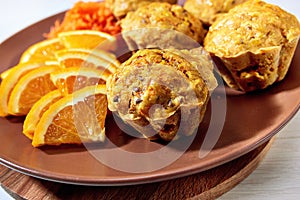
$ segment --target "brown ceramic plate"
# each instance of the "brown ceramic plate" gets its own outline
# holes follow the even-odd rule
[[[197,135],[191,146],[174,162],[164,168],[151,172],[133,173],[118,171],[99,162],[90,152],[98,152],[108,144],[95,145],[88,152],[85,147],[68,145],[56,147],[33,148],[30,141],[22,133],[23,118],[9,117],[0,119],[0,162],[4,165],[29,175],[50,180],[76,184],[99,185],[122,185],[146,183],[176,178],[200,172],[232,160],[248,152],[269,139],[274,135],[292,118],[299,108],[300,100],[300,49],[299,46],[286,79],[280,83],[264,91],[247,95],[226,89],[227,102],[223,106],[227,108],[224,124],[221,117],[213,117],[213,110],[211,104]],[[0,45],[0,72],[17,63],[22,52],[30,45],[43,39],[42,34],[49,31],[49,28],[57,18],[62,18],[63,12],[37,23],[14,35]],[[106,130],[109,138],[118,146],[112,148],[121,148],[128,151],[139,152],[153,151],[162,147],[166,144],[130,137],[122,133],[115,124],[112,117],[108,117]],[[216,137],[217,143],[209,153],[203,158],[199,157],[199,151],[210,151],[204,145],[208,127],[213,130],[221,127],[220,138]],[[222,94],[217,93],[211,97],[215,102],[222,101]],[[171,146],[165,149],[164,155],[174,151],[182,151]],[[161,156],[150,158],[149,163],[160,162]],[[123,158],[111,158],[118,161]],[[125,166],[129,161],[123,160]]]

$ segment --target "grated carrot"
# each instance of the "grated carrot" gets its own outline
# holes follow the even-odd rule
[[[117,34],[121,32],[121,28],[117,20],[109,8],[105,4],[105,2],[84,2],[80,1],[76,3],[71,9],[67,11],[62,22],[58,21],[60,20],[55,21],[54,25],[50,28],[50,32],[45,34],[45,38],[51,38],[56,37],[58,33],[65,31],[80,30],[95,30],[107,33],[113,35]]]

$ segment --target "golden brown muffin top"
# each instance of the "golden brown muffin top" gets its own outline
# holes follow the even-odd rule
[[[171,4],[173,4],[177,3],[177,0],[104,0],[106,1],[108,6],[112,11],[115,16],[119,18],[125,17],[127,13],[131,11],[134,11],[140,7],[144,6],[152,2],[167,2]]]
[[[204,24],[209,25],[213,23],[216,19],[219,16],[223,13],[227,13],[229,10],[237,5],[246,1],[248,0],[186,0],[185,5],[184,3],[184,8],[193,14],[203,22]]]
[[[134,12],[129,12],[125,18],[121,22],[122,31],[130,31],[142,28],[157,28],[175,30],[185,34],[193,39],[198,42],[202,43],[205,33],[201,21],[199,20],[193,15],[187,11],[182,7],[178,5],[172,5],[168,3],[155,2],[139,8]]]
[[[144,50],[140,50],[133,55],[133,56],[123,63],[113,77],[109,84],[113,84],[118,82],[126,76],[131,77],[130,72],[133,76],[137,76],[134,72],[134,70],[139,71],[138,68],[143,68],[155,65],[156,68],[162,68],[159,70],[163,71],[164,66],[169,69],[172,68],[178,71],[184,79],[192,85],[194,92],[200,103],[202,103],[206,101],[209,95],[208,87],[198,71],[192,64],[182,57],[176,54],[169,50],[146,49]],[[111,89],[116,93],[120,93],[126,88],[115,88]],[[137,82],[141,82],[145,81],[146,76],[155,76],[155,74],[143,74],[145,77],[143,77],[143,81],[136,79]],[[173,77],[168,77],[167,69],[165,72],[165,77],[170,79]],[[120,85],[125,85],[128,80],[127,78],[124,83],[117,83]],[[131,82],[130,87],[133,85]],[[138,69],[134,69],[135,66]],[[168,80],[164,81],[167,82]]]
[[[211,26],[205,39],[204,45],[206,50],[213,53],[219,57],[230,57],[239,55],[248,51],[255,53],[260,49],[269,47],[280,46],[299,37],[300,33],[300,25],[296,17],[277,6],[265,3],[265,2],[257,0],[251,0],[238,6],[237,6],[229,11],[229,13],[225,14],[220,18]]]

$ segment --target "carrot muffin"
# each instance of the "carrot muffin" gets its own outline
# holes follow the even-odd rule
[[[105,0],[106,3],[107,1],[107,6],[111,9],[113,13],[117,18],[121,18],[125,16],[128,12],[137,10],[140,7],[147,5],[152,2],[167,2],[171,4],[176,4],[177,2],[177,0]]]
[[[235,6],[244,2],[248,0],[187,0],[184,4],[184,8],[188,11],[193,14],[197,17],[207,26],[211,25],[216,19],[219,16],[223,14],[228,12],[229,10]]]
[[[247,92],[266,88],[274,83],[283,80],[287,72],[300,36],[300,25],[296,17],[288,13],[277,6],[273,5],[257,0],[249,1],[237,6],[229,11],[229,13],[218,19],[210,28],[204,42],[205,49],[220,61],[219,69],[224,79],[230,87],[238,89]]]
[[[110,110],[117,113],[121,119],[133,127],[141,133],[147,138],[152,139],[160,138],[167,141],[172,140],[178,133],[186,135],[190,135],[195,132],[203,118],[209,98],[209,90],[214,88],[209,88],[196,67],[184,58],[171,50],[146,49],[137,51],[133,56],[123,63],[116,73],[107,81],[107,96]]]
[[[158,47],[162,49],[174,47],[182,49],[187,48],[195,48],[198,43],[202,43],[205,35],[205,31],[200,20],[178,5],[172,5],[168,3],[155,2],[139,8],[133,12],[129,12],[123,20],[121,21],[122,33],[131,50],[146,48],[154,48]]]

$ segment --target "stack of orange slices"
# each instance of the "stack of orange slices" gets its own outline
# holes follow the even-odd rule
[[[120,63],[113,54],[106,50],[100,50],[95,47],[103,42],[109,42],[114,49],[115,37],[102,32],[87,30],[61,32],[57,38],[45,40],[34,44],[25,50],[20,59],[19,64],[5,71],[1,75],[1,79],[0,92],[1,96],[0,105],[0,116],[5,117],[9,115],[20,116],[26,116],[23,127],[23,133],[32,140],[32,145],[36,147],[44,145],[79,144],[84,142],[103,141],[105,137],[105,120],[107,112],[107,104],[105,84],[107,79],[118,67]]]

